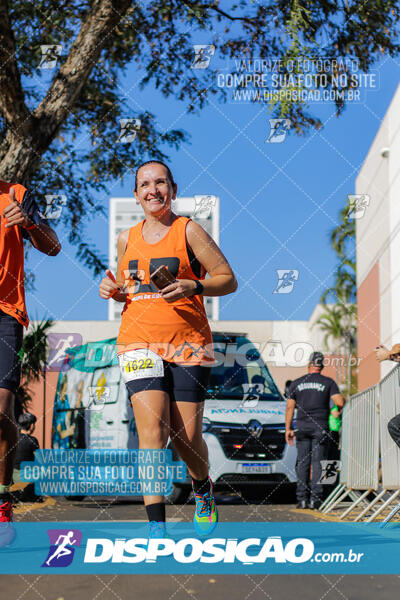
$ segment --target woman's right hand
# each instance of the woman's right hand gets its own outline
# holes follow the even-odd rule
[[[376,358],[379,362],[381,362],[385,360],[389,360],[390,356],[390,354],[389,350],[382,345],[380,345],[375,348],[375,352]]]
[[[100,285],[99,290],[99,296],[105,299],[109,299],[121,289],[118,285],[116,281],[114,276],[111,271],[107,269],[106,272],[106,277],[102,279]]]

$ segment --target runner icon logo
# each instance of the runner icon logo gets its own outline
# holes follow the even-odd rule
[[[348,197],[348,208],[347,219],[359,219],[363,217],[365,213],[367,208],[370,204],[370,196],[366,194],[359,194],[355,195],[349,194]]]
[[[82,539],[82,533],[80,530],[68,529],[53,529],[47,531],[50,541],[50,546],[47,558],[41,567],[66,567],[71,564],[74,556],[75,548],[72,546],[79,547]]]
[[[134,118],[119,119],[120,127],[120,131],[119,136],[116,143],[130,143],[134,141],[136,137],[137,133],[141,127],[141,120]]]
[[[192,45],[195,53],[194,59],[191,65],[191,69],[204,69],[208,67],[210,63],[211,59],[215,52],[215,45]]]
[[[194,217],[205,219],[209,218],[211,214],[213,208],[216,204],[216,197],[210,195],[204,196],[206,195],[194,195],[195,203],[195,210],[193,214]]]
[[[60,218],[62,213],[62,209],[67,203],[67,196],[60,194],[54,194],[45,196],[46,202],[46,207],[43,211],[38,214],[44,219],[51,219],[56,220]]]
[[[278,269],[276,270],[278,277],[278,282],[276,287],[273,292],[274,293],[284,294],[291,293],[294,287],[295,282],[298,281],[299,271],[295,269]]]
[[[52,69],[56,67],[57,63],[62,51],[62,45],[41,45],[41,58],[39,66],[40,69]]]
[[[82,344],[82,336],[78,333],[49,333],[48,336],[49,354],[46,365],[46,371],[66,371],[70,369],[66,361],[66,351],[75,346],[78,346]]]
[[[317,482],[324,485],[331,485],[335,484],[339,472],[341,468],[341,462],[338,460],[321,460],[321,475],[320,480]]]
[[[279,119],[273,118],[275,119],[269,119],[269,123],[270,129],[268,137],[265,141],[267,143],[282,143],[286,138],[287,133],[289,130],[292,122],[288,119]]]

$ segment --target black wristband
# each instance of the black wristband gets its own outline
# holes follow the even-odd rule
[[[202,284],[199,280],[195,280],[196,286],[192,295],[200,295],[202,294],[204,290],[204,286]]]
[[[31,223],[28,227],[24,227],[24,229],[28,230],[36,228],[38,224],[39,224],[37,218],[34,216],[36,215],[26,214],[26,216],[31,222]]]

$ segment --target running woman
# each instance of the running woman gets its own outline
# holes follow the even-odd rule
[[[22,185],[6,183],[0,180],[0,522],[12,522],[12,505],[9,490],[11,483],[18,437],[18,432],[14,414],[14,397],[20,381],[20,360],[18,354],[22,345],[23,327],[28,327],[29,323],[25,302],[24,283],[24,248],[23,239],[29,239],[35,248],[47,255],[54,256],[58,254],[61,248],[57,235],[41,217],[35,200]]]
[[[117,343],[117,350],[122,373],[133,407],[141,449],[165,449],[169,436],[181,458],[185,461],[191,476],[196,505],[194,517],[194,525],[199,535],[207,535],[214,529],[218,518],[211,481],[208,475],[208,450],[202,435],[202,423],[205,395],[211,366],[214,362],[211,332],[204,307],[203,296],[224,296],[237,290],[236,279],[225,257],[213,240],[202,227],[188,218],[175,215],[171,209],[171,201],[176,198],[177,187],[170,169],[160,161],[148,161],[137,169],[135,181],[135,199],[144,209],[145,219],[134,227],[120,233],[117,244],[118,258],[116,279],[109,270],[100,285],[100,297],[107,299],[112,298],[125,303]],[[151,537],[165,537],[165,505],[163,496],[144,496]],[[160,291],[149,278],[163,264],[176,280]]]

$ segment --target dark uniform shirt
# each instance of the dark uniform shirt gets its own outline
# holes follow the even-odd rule
[[[16,454],[15,465],[15,469],[20,469],[20,464],[25,461],[34,461],[34,452],[40,447],[37,438],[25,433],[21,433],[18,441]]]
[[[296,401],[296,407],[297,411],[296,424],[298,428],[303,429],[313,428],[317,425],[326,428],[328,427],[330,408],[330,400],[331,396],[340,393],[336,382],[331,378],[318,373],[309,373],[293,381],[288,392],[288,397]]]

